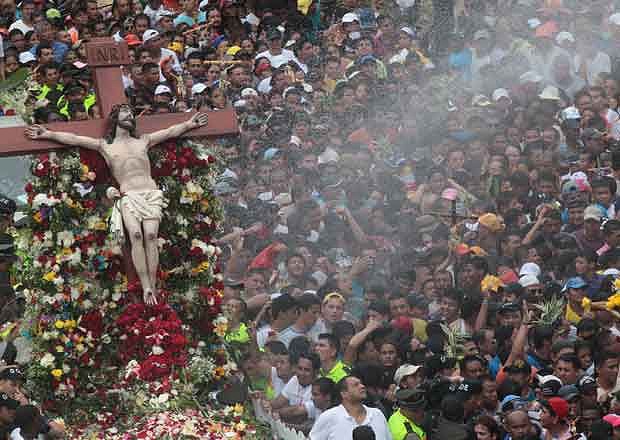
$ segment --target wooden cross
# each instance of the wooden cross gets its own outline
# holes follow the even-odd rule
[[[97,103],[104,119],[45,124],[47,128],[56,131],[65,131],[95,138],[100,138],[104,136],[106,129],[106,119],[113,106],[126,102],[120,66],[129,64],[128,49],[125,42],[118,43],[109,38],[96,38],[86,44],[87,58],[88,65],[93,68]],[[31,140],[24,137],[24,127],[0,128],[0,156],[9,156],[29,154],[55,149],[72,148],[64,145],[57,144],[48,140]],[[208,113],[209,119],[208,126],[185,133],[182,137],[220,137],[238,134],[238,127],[236,115],[232,109],[226,109],[220,111]],[[185,112],[181,113],[167,113],[137,117],[137,130],[139,134],[151,133],[189,119],[193,113]]]
[[[97,103],[105,119],[45,124],[48,129],[74,133],[95,138],[103,138],[107,127],[107,117],[113,106],[126,102],[120,66],[129,64],[128,49],[125,42],[118,43],[110,39],[103,38],[91,40],[86,46],[88,64],[94,71],[94,75]],[[46,140],[29,140],[24,134],[24,127],[11,127],[9,128],[0,128],[0,156],[10,156],[32,154],[56,149],[73,148]],[[238,127],[236,115],[232,109],[208,113],[209,119],[208,126],[189,131],[182,137],[220,137],[238,134]],[[137,130],[139,134],[151,133],[190,119],[193,113],[169,113],[137,117]],[[98,182],[111,182],[111,176],[103,158],[96,152],[80,148],[81,159],[96,173]],[[128,248],[124,247],[123,252],[125,272],[130,282],[137,279]]]

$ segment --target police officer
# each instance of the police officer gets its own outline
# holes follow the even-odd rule
[[[389,419],[388,425],[394,440],[426,440],[426,433],[421,427],[424,421],[426,403],[425,392],[419,388],[413,389],[403,389],[396,392],[397,405],[399,409]]]

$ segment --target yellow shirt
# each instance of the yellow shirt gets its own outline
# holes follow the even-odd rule
[[[570,306],[570,304],[566,304],[566,312],[565,317],[570,323],[575,325],[579,323],[582,318],[582,317],[575,312]]]
[[[420,440],[426,440],[426,435],[424,431],[412,421],[407,418],[399,409],[389,418],[388,425],[393,438],[393,440],[404,440],[408,434],[413,433],[417,435]]]
[[[328,373],[325,373],[321,368],[320,373],[320,377],[326,377],[330,379],[335,383],[338,383],[340,380],[348,375],[348,367],[341,361],[337,361],[336,363]]]

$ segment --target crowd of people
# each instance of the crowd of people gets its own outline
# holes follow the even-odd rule
[[[316,440],[441,440],[620,439],[620,233],[620,14],[616,1],[526,0],[375,0],[309,1],[115,0],[108,7],[96,1],[3,0],[0,6],[2,77],[8,79],[27,68],[38,86],[32,95],[36,123],[101,118],[84,44],[94,37],[110,37],[128,44],[130,64],[121,68],[128,101],[139,114],[236,109],[241,135],[217,141],[226,167],[213,189],[225,208],[225,224],[217,241],[224,253],[220,259],[225,276],[223,303],[229,326],[226,341],[243,349],[240,364],[252,394],[269,413]],[[21,411],[35,417],[19,392],[18,375],[0,371],[0,426],[13,426]]]

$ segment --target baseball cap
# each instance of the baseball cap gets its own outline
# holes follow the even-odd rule
[[[4,393],[0,393],[0,407],[6,407],[10,409],[17,409],[20,405],[20,403],[16,400],[10,397],[8,394]]]
[[[570,385],[565,385],[561,387],[557,393],[558,397],[560,397],[568,402],[569,402],[575,398],[579,397],[580,395],[579,391],[576,385],[572,384]]]
[[[602,214],[598,206],[594,205],[589,205],[591,206],[586,207],[584,211],[584,221],[591,220],[595,220],[598,222],[600,222],[602,218]]]
[[[495,102],[499,101],[502,98],[506,98],[510,100],[509,92],[504,88],[497,88],[492,94],[492,100]]]
[[[510,394],[506,396],[502,400],[500,404],[501,411],[503,413],[517,409],[524,408],[527,404],[527,402],[523,400],[520,396]]]
[[[357,14],[353,13],[348,13],[344,14],[341,20],[342,23],[351,23],[357,21],[359,22],[359,18]]]
[[[582,289],[588,286],[588,283],[580,277],[571,277],[566,283],[563,289],[562,288],[562,292],[566,292],[569,289]]]
[[[22,64],[28,64],[28,63],[36,61],[36,59],[34,55],[30,52],[26,51],[19,54],[19,63]]]
[[[499,309],[498,313],[501,314],[509,312],[517,312],[521,310],[521,308],[519,304],[515,303],[503,303]]]
[[[205,11],[207,7],[209,4],[209,0],[201,0],[198,6],[199,10],[204,11]]]
[[[24,377],[22,371],[17,367],[8,367],[0,371],[0,380],[12,380],[10,381],[24,380]]]
[[[540,99],[545,100],[551,100],[558,101],[561,99],[560,95],[559,90],[557,87],[553,86],[546,86],[543,90],[538,96]]]
[[[191,91],[193,96],[194,95],[195,95],[203,93],[207,88],[207,86],[203,83],[198,83],[193,85]]]
[[[570,32],[564,31],[562,31],[557,34],[555,39],[556,43],[560,44],[561,42],[566,41],[573,43],[575,42],[575,38]]]
[[[608,19],[609,23],[618,26],[620,26],[620,13],[615,13],[608,17]]]
[[[47,19],[51,20],[60,18],[63,16],[62,15],[58,9],[54,8],[51,8],[46,11],[46,15]]]
[[[405,364],[399,367],[396,371],[394,375],[394,382],[398,387],[401,381],[406,377],[417,373],[422,367],[417,365]]]
[[[263,159],[266,160],[270,160],[274,158],[277,154],[281,152],[281,150],[277,148],[275,148],[271,147],[273,148],[268,148],[263,154]]]
[[[161,84],[157,86],[154,93],[156,95],[168,94],[172,94],[172,93],[171,89],[168,86]]]
[[[577,384],[578,389],[582,393],[594,390],[595,392],[597,388],[597,384],[596,381],[593,377],[589,376],[585,376],[581,377]]]
[[[269,40],[280,39],[282,38],[282,34],[277,30],[271,30],[267,35],[267,39]]]
[[[221,181],[223,182],[218,182],[214,187],[214,194],[217,196],[225,195],[227,194],[231,194],[237,192],[237,188],[227,181]]]
[[[416,36],[415,32],[411,27],[405,26],[400,29],[401,32],[403,32],[412,38],[416,38]]]
[[[124,38],[124,39],[128,46],[134,46],[139,45],[143,42],[134,34],[127,34]]]
[[[519,276],[528,275],[533,275],[537,277],[541,274],[541,270],[539,264],[529,262],[522,265],[519,271]]]
[[[148,29],[144,32],[143,37],[143,43],[145,43],[150,40],[156,38],[160,36],[160,32],[154,29]]]
[[[156,22],[158,22],[164,17],[174,17],[175,13],[169,10],[164,9],[157,12],[155,19],[156,17]]]
[[[569,406],[567,401],[559,397],[553,397],[549,399],[541,401],[542,405],[553,412],[557,417],[561,419],[565,419],[568,415],[569,411]]]
[[[226,55],[233,56],[235,56],[241,49],[241,47],[236,45],[231,47],[227,50]]]
[[[255,89],[251,88],[246,88],[241,91],[241,97],[244,98],[251,96],[255,96],[256,97],[258,96],[258,92]]]
[[[556,376],[552,375],[538,375],[537,377],[539,385],[541,389],[542,395],[546,397],[552,397],[558,395],[559,390],[562,388],[562,383],[560,379]]]

